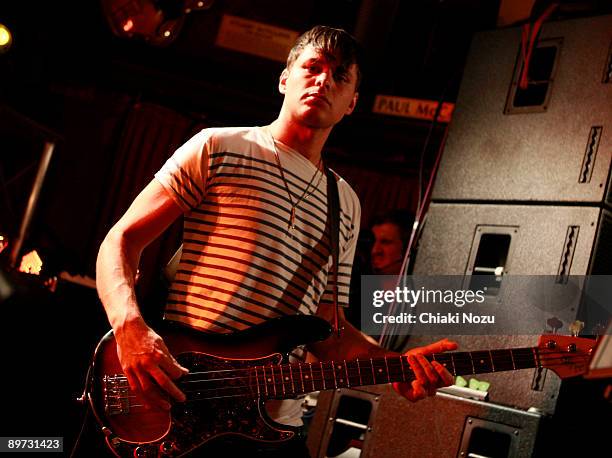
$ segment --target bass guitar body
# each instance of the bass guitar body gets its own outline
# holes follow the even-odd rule
[[[106,437],[106,442],[114,454],[123,457],[171,457],[182,456],[221,436],[233,436],[273,446],[294,438],[298,429],[276,423],[267,415],[264,405],[264,398],[287,398],[286,393],[261,393],[262,382],[259,378],[280,376],[274,369],[287,359],[288,353],[298,345],[326,338],[330,332],[329,324],[319,318],[307,316],[292,316],[270,321],[242,332],[227,335],[204,334],[179,325],[169,326],[166,331],[160,333],[169,349],[181,365],[189,369],[189,374],[180,379],[178,385],[188,397],[184,403],[174,403],[169,411],[147,407],[139,393],[131,391],[119,362],[114,335],[109,331],[97,346],[90,373],[88,395],[94,414]]]

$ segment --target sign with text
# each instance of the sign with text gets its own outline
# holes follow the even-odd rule
[[[285,62],[288,54],[298,36],[298,32],[291,30],[262,23],[248,19],[229,15],[223,15],[222,21],[216,39],[215,44],[218,46],[241,52],[246,53],[281,62]]]
[[[433,120],[438,103],[433,101],[393,96],[381,95],[377,95],[374,102],[373,113],[428,120]],[[443,103],[438,119],[439,122],[450,122],[455,105],[452,103]]]

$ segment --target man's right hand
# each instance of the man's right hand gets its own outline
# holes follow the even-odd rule
[[[162,338],[147,325],[141,317],[126,323],[115,332],[118,358],[129,383],[130,388],[141,393],[148,407],[156,407],[168,410],[171,406],[168,400],[168,395],[175,400],[181,402],[185,401],[185,395],[176,385],[173,381],[188,373],[188,369],[181,366],[171,354]]]

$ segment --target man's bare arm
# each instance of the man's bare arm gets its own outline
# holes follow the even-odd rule
[[[184,395],[172,381],[188,371],[179,365],[170,353],[163,341],[145,322],[140,312],[135,293],[135,278],[142,251],[182,214],[182,209],[172,200],[167,191],[154,179],[137,197],[127,211],[109,232],[100,247],[96,268],[96,280],[98,292],[116,337],[118,354],[121,365],[132,389],[141,391],[149,403],[164,408],[169,408],[170,404],[164,399],[163,391],[180,401],[184,400]]]

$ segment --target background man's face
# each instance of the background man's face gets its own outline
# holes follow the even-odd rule
[[[390,223],[385,223],[371,227],[375,238],[371,253],[371,263],[375,273],[393,275],[399,273],[404,254],[400,230],[396,224]]]

